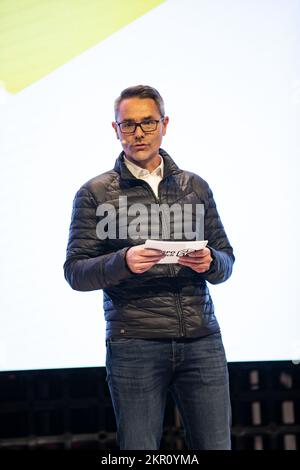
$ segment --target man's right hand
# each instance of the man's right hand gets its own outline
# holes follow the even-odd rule
[[[162,251],[154,249],[145,249],[143,245],[138,245],[131,248],[127,250],[126,255],[126,261],[128,266],[131,271],[137,274],[143,273],[145,272],[155,265],[158,261],[164,257],[164,255]]]

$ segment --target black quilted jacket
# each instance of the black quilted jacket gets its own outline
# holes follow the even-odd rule
[[[104,289],[104,308],[107,325],[106,337],[168,338],[173,337],[195,337],[208,335],[220,329],[214,313],[214,308],[207,283],[216,284],[226,281],[231,274],[234,261],[233,252],[218,214],[211,190],[206,182],[195,174],[179,169],[172,159],[164,150],[160,149],[159,153],[164,158],[164,177],[159,186],[159,199],[157,199],[150,186],[142,180],[134,177],[125,166],[122,152],[116,161],[114,169],[91,179],[79,189],[74,199],[67,251],[67,255],[64,267],[65,278],[73,289],[83,291]],[[192,269],[175,264],[159,264],[142,274],[132,273],[126,265],[125,254],[129,247],[137,244],[144,243],[145,239],[119,238],[102,240],[97,236],[96,227],[101,218],[96,213],[97,207],[104,203],[113,204],[118,215],[119,203],[119,196],[127,196],[127,204],[142,203],[148,207],[152,204],[204,204],[205,209],[204,228],[204,236],[212,253],[213,261],[209,270],[204,273],[196,273]],[[160,228],[160,234],[164,239],[163,228]],[[174,238],[172,229],[169,238]],[[162,212],[162,227],[164,217]]]

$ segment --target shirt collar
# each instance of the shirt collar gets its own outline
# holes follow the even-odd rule
[[[129,171],[137,178],[142,178],[146,176],[152,175],[156,175],[161,177],[162,178],[163,177],[164,163],[163,159],[159,154],[160,158],[160,164],[151,172],[148,171],[150,170],[144,169],[127,159],[125,155],[124,156],[124,162]]]

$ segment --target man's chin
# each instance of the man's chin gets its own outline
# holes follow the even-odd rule
[[[130,155],[129,154],[129,159],[135,160],[138,161],[144,161],[150,159],[151,159],[151,154],[146,150],[140,150],[136,151],[136,149],[133,153],[132,151]]]

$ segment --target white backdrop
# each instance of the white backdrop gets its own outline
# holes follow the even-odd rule
[[[16,95],[0,92],[0,173],[1,177],[0,194],[0,273],[1,289],[0,370],[101,366],[105,361],[104,324],[101,292],[73,292],[64,279],[63,270],[73,197],[80,186],[92,177],[111,168],[121,149],[111,127],[114,100],[125,87],[142,83],[156,87],[164,98],[170,124],[163,145],[180,167],[200,174],[212,188],[223,223],[235,251],[236,261],[232,277],[224,285],[210,286],[229,361],[300,359],[299,278],[299,224],[300,74],[299,33],[300,4],[298,0],[169,0]]]

